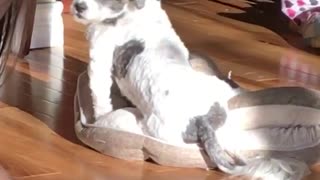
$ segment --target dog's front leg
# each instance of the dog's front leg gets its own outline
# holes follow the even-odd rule
[[[89,86],[91,90],[92,100],[93,101],[94,117],[95,119],[112,111],[113,107],[111,101],[111,89],[113,81],[112,80],[112,72],[111,74],[112,60],[113,56],[112,53],[106,53],[105,49],[102,53],[99,49],[92,49],[91,51],[90,49],[90,54],[91,58],[88,69],[89,81]],[[108,49],[110,48],[105,48]]]

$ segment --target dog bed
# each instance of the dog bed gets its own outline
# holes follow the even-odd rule
[[[209,159],[201,148],[189,148],[175,146],[149,136],[143,135],[136,123],[136,118],[141,115],[132,108],[125,108],[115,111],[106,119],[102,118],[98,120],[92,119],[93,115],[92,102],[90,98],[90,90],[88,86],[88,76],[85,72],[79,76],[77,91],[75,98],[75,131],[77,136],[83,143],[102,153],[116,158],[128,160],[147,160],[149,158],[162,165],[177,167],[196,167],[200,168],[215,167],[215,164],[210,163]],[[113,94],[112,99],[115,107],[124,107],[128,104],[123,101],[118,94]],[[102,124],[98,122],[104,122],[107,121],[109,122]]]
[[[229,108],[227,121],[217,133],[217,137],[220,143],[230,151],[236,154],[245,160],[257,157],[294,157],[309,164],[315,163],[319,161],[320,153],[320,96],[319,92],[298,87],[280,87],[248,92],[244,92],[234,97],[229,100]],[[124,101],[120,94],[115,90],[112,94],[112,99],[115,109],[122,108],[112,112],[105,117],[98,119],[93,119],[92,102],[90,98],[90,90],[88,86],[88,77],[86,71],[79,76],[77,90],[75,98],[75,131],[77,136],[82,142],[101,153],[120,159],[131,160],[142,160],[151,159],[160,165],[176,167],[205,168],[204,169],[216,168],[215,162],[211,162],[203,149],[197,146],[189,147],[176,146],[143,134],[137,124],[137,118],[139,119],[141,115],[135,109],[128,106],[128,102]]]

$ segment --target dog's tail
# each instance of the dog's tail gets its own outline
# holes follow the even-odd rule
[[[246,164],[245,166],[238,166],[236,167],[232,170],[222,169],[222,170],[231,174],[235,176],[248,176],[254,178],[252,179],[273,180],[300,180],[310,173],[310,171],[307,164],[301,161],[299,161],[293,158],[281,158],[277,159],[273,158],[268,158],[270,159],[258,159]]]

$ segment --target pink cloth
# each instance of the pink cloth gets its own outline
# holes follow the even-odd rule
[[[308,18],[312,12],[320,12],[320,0],[282,0],[282,9],[283,13],[293,20],[297,18],[304,20],[305,18],[309,19]]]

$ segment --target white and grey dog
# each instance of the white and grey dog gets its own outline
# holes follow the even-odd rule
[[[90,87],[93,93],[93,99],[95,107],[95,116],[98,117],[112,110],[110,99],[110,88],[114,78],[122,94],[130,100],[141,112],[145,118],[142,123],[146,133],[154,137],[162,139],[175,144],[185,144],[181,135],[185,130],[191,119],[198,116],[207,114],[211,106],[216,102],[225,106],[228,99],[236,94],[235,90],[227,83],[214,76],[193,70],[189,61],[189,52],[172,27],[167,15],[161,7],[160,1],[156,0],[75,0],[73,6],[75,15],[82,21],[88,24],[88,36],[90,43],[90,62],[89,67]]]
[[[214,109],[227,109],[227,100],[238,93],[238,89],[235,89],[217,77],[196,71],[192,68],[189,61],[190,53],[173,28],[166,13],[162,8],[160,0],[73,0],[72,11],[78,20],[88,25],[88,39],[90,43],[90,59],[88,71],[93,99],[95,117],[97,118],[113,110],[110,97],[111,89],[114,79],[122,94],[134,104],[144,117],[140,123],[144,133],[177,145],[186,145],[185,134],[188,126],[195,119],[209,119],[200,117],[217,116]],[[211,142],[216,138],[209,136],[209,142],[205,135],[200,139],[207,142],[208,150],[216,163],[224,168],[230,169],[239,162],[228,153],[221,148],[217,142]],[[217,127],[212,127],[214,131],[225,118],[217,118]],[[192,140],[194,132],[187,133]]]

